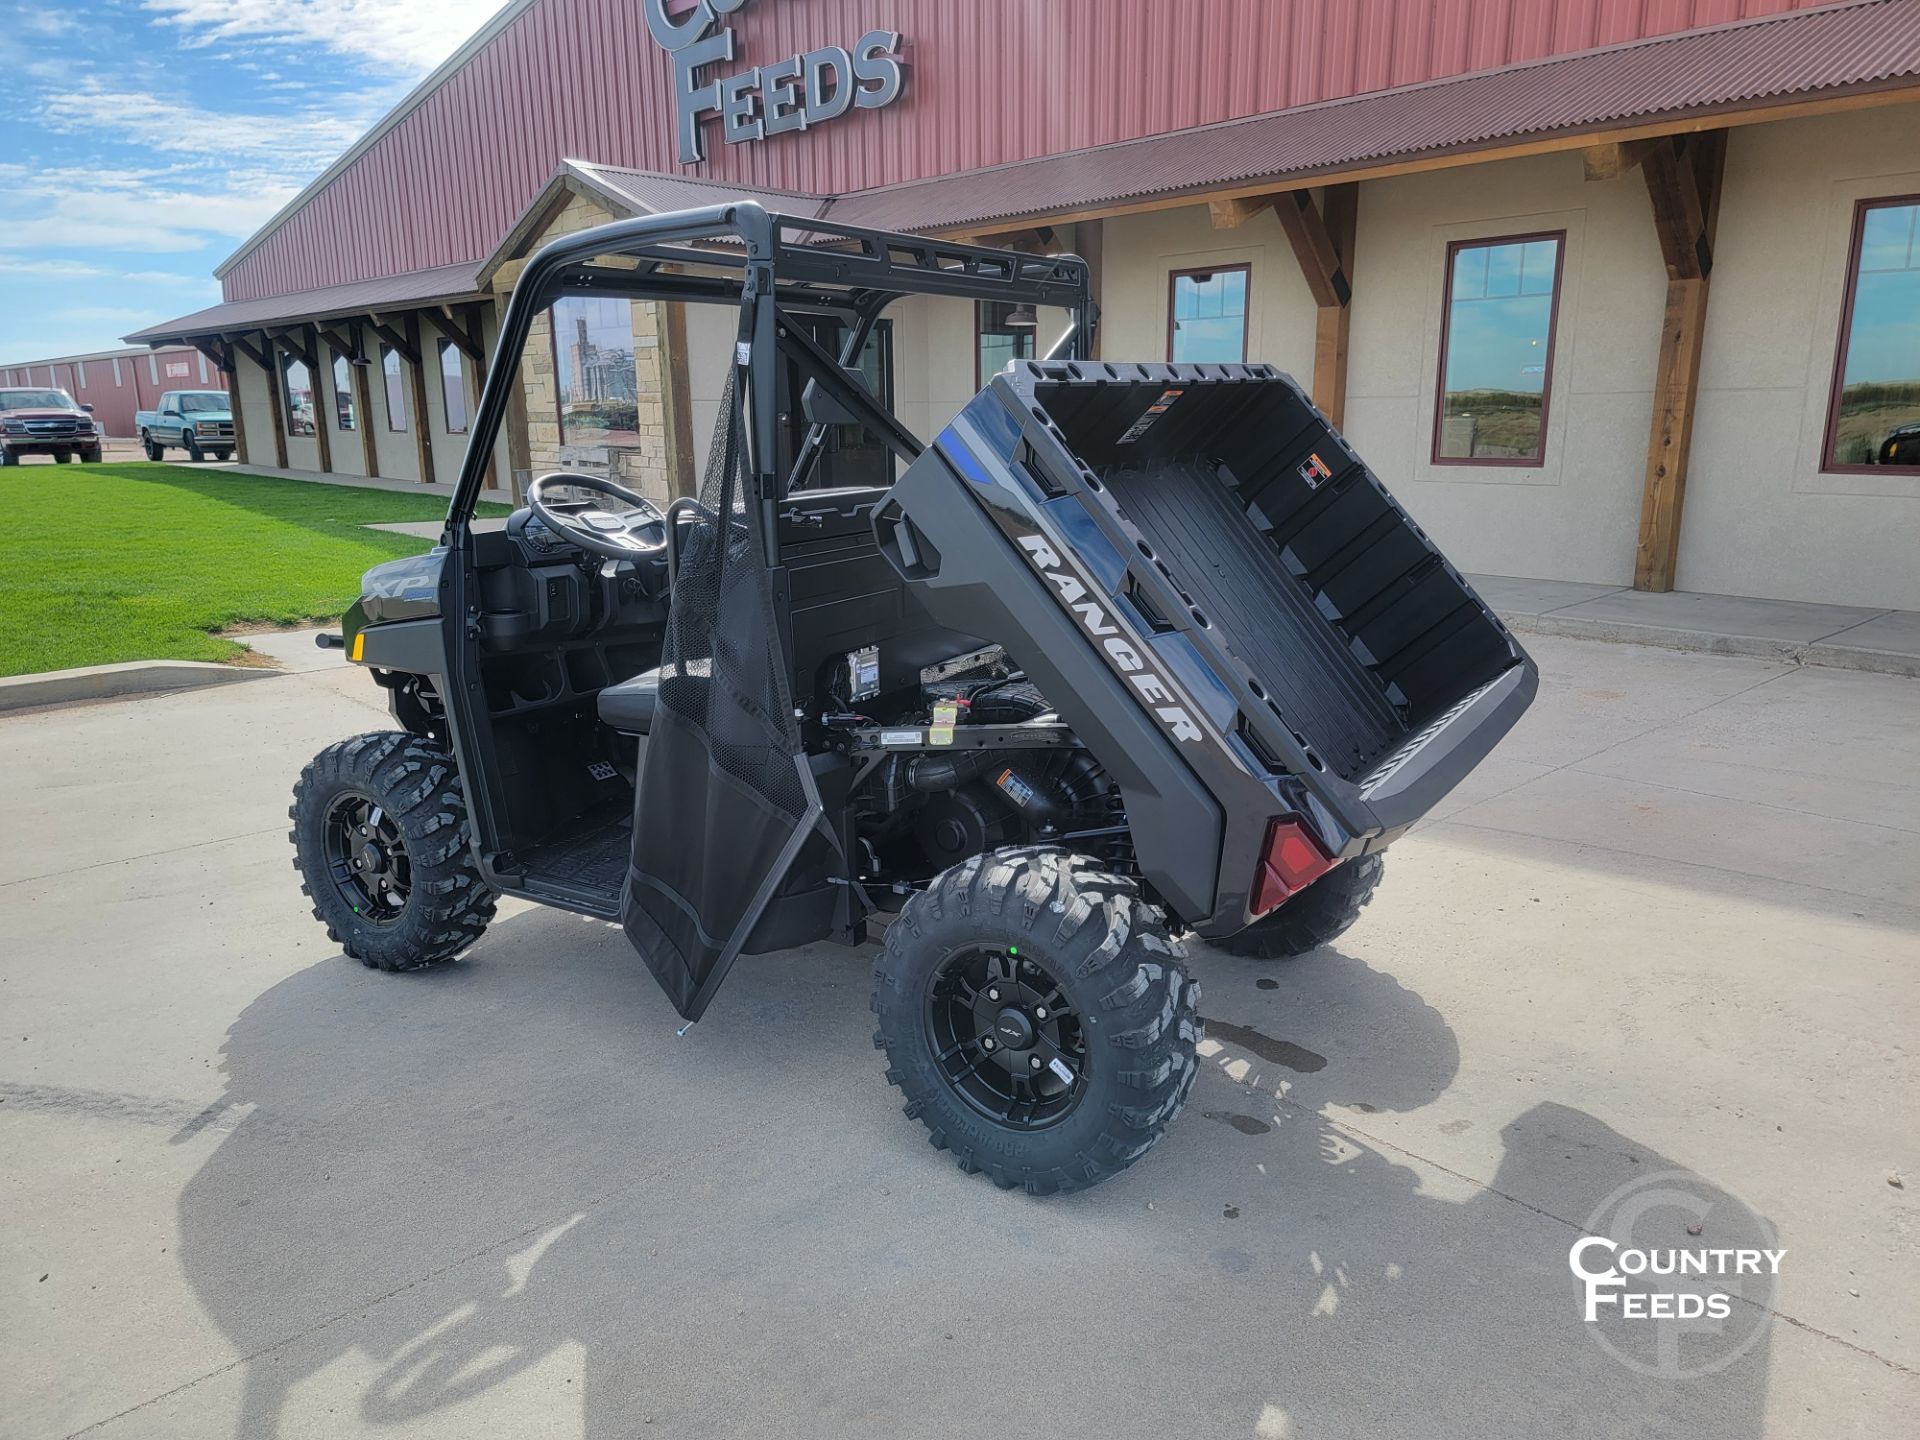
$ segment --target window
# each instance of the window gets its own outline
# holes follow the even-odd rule
[[[282,351],[280,357],[288,436],[310,436],[316,434],[316,414],[311,373],[306,363],[290,353]]]
[[[438,342],[440,370],[443,388],[443,402],[448,434],[466,433],[468,426],[466,389],[462,354],[451,341],[443,339]]]
[[[384,344],[380,349],[388,429],[393,432],[406,432],[408,421],[400,354]]]
[[[1855,217],[1847,287],[1826,438],[1824,469],[1847,471],[1893,465],[1908,473],[1920,473],[1920,196],[1861,202]]]
[[[1031,304],[1017,306],[999,302],[982,301],[976,303],[976,333],[977,337],[976,386],[983,386],[989,378],[1015,360],[1032,358],[1035,353],[1035,340],[1038,316]]]
[[[335,354],[332,364],[332,376],[337,425],[341,431],[351,431],[357,429],[357,412],[353,392],[352,367],[347,357]]]
[[[78,383],[78,387],[83,390],[87,388],[87,383],[86,361],[77,361],[75,367]]]
[[[631,303],[625,299],[568,297],[555,302],[551,310],[561,444],[567,446],[633,446],[638,444],[638,399]]]
[[[1537,466],[1541,464],[1546,426],[1564,232],[1459,243],[1449,246],[1440,359],[1440,384],[1432,456],[1434,462]]]
[[[1245,361],[1250,266],[1244,264],[1172,273],[1170,278],[1169,359],[1176,362],[1213,363],[1235,363]]]
[[[111,361],[114,384],[117,388],[123,386],[123,382],[120,359],[116,357]]]
[[[209,376],[206,356],[204,352],[197,355],[199,384],[206,385],[209,381]]]

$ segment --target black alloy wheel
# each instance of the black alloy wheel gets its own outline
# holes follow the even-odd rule
[[[395,818],[368,795],[347,792],[336,799],[326,819],[324,844],[327,864],[335,886],[353,913],[382,926],[397,923],[404,914],[412,887],[412,872],[404,841]]]
[[[935,1061],[944,1079],[966,1104],[997,1125],[1019,1130],[1040,1130],[1059,1122],[1071,1112],[1084,1094],[1087,1051],[1082,1018],[1069,1002],[1058,980],[1043,966],[1018,954],[1018,949],[971,946],[954,951],[934,970],[926,995],[926,1024],[935,1048]]]

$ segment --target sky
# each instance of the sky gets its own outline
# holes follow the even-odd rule
[[[0,291],[0,364],[117,348],[124,334],[216,303],[221,295],[212,270],[498,9],[503,0],[0,0]]]

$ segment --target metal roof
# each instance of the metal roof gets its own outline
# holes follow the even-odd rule
[[[638,213],[658,214],[743,200],[757,201],[770,211],[805,218],[819,218],[829,202],[822,197],[735,183],[671,175],[575,160],[566,162],[566,166],[591,181],[597,187]]]
[[[1862,0],[1849,4],[1684,33],[1047,157],[850,194],[829,207],[834,221],[877,228],[946,229],[993,221],[1066,214],[1116,203],[1223,188],[1256,180],[1336,174],[1401,159],[1492,148],[1504,142],[1745,110],[1825,93],[1911,85],[1920,74],[1920,0]]]
[[[480,299],[486,296],[477,283],[478,262],[408,273],[256,300],[226,302],[124,337],[128,342],[152,344],[191,335],[200,335],[429,304]]]

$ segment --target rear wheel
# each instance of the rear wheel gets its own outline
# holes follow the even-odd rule
[[[231,452],[227,450],[219,450],[211,452],[215,461],[223,463],[230,459]]]
[[[905,1113],[927,1125],[933,1146],[952,1150],[963,1171],[984,1171],[998,1186],[1040,1194],[1085,1188],[1125,1169],[1153,1146],[1182,1106],[1195,1078],[1199,994],[1161,909],[1142,900],[1133,885],[1084,857],[1053,849],[1002,849],[969,859],[943,873],[909,900],[889,930],[875,973],[876,1046],[887,1051],[889,1080],[906,1096]]]
[[[71,462],[74,457],[73,452],[68,450],[61,450],[54,453],[54,459],[57,464],[66,464]]]
[[[461,783],[451,757],[437,747],[403,732],[374,732],[326,748],[306,767],[297,783],[290,812],[296,865],[316,916],[346,953],[375,969],[401,971],[453,958],[479,937],[494,914],[496,897],[480,876],[470,851],[468,820]]]
[[[1214,943],[1231,954],[1256,959],[1269,960],[1296,957],[1332,941],[1349,929],[1372,898],[1383,874],[1384,856],[1374,853],[1338,866],[1245,930]]]

